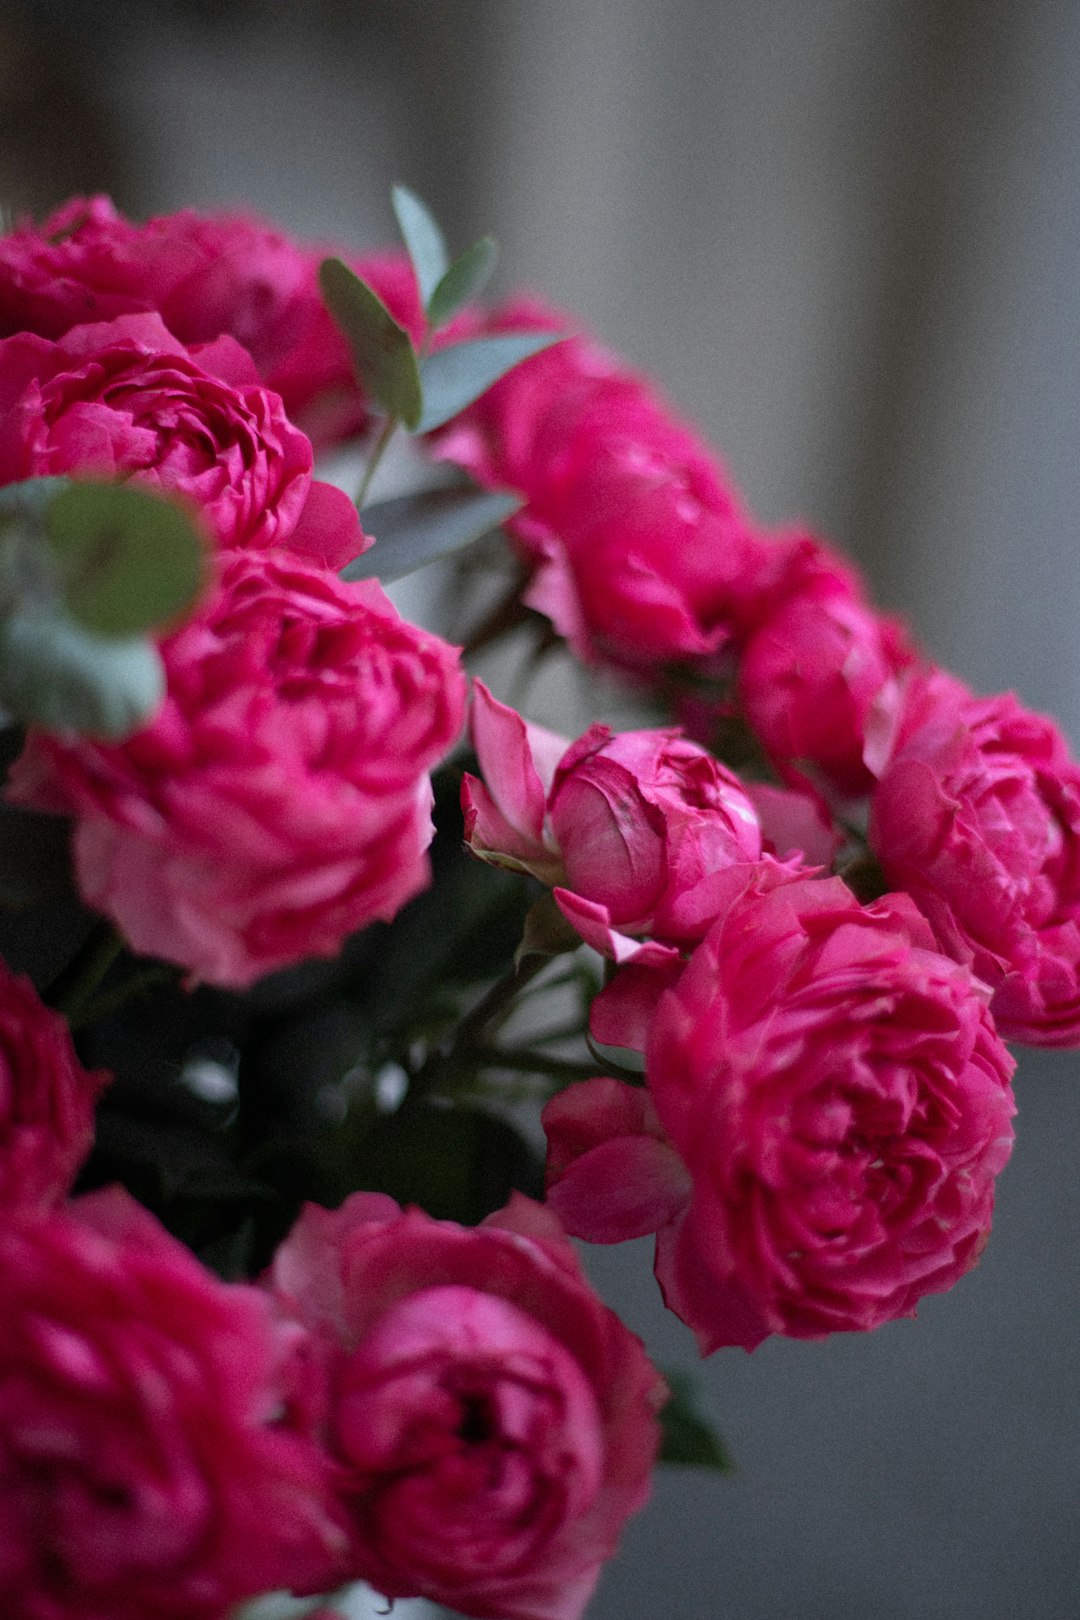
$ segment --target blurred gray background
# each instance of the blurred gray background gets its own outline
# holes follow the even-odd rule
[[[500,238],[502,289],[523,281],[570,307],[662,384],[721,451],[752,504],[770,523],[803,517],[862,562],[882,603],[909,614],[929,651],[985,692],[1014,688],[1031,707],[1054,710],[1080,741],[1080,653],[1074,627],[1080,596],[1080,6],[1067,0],[321,0],[10,1],[0,9],[0,198],[12,213],[42,210],[73,191],[109,190],[131,214],[244,202],[298,232],[376,246],[391,237],[388,184],[400,178],[433,203],[458,248],[483,229]],[[1002,1182],[995,1233],[980,1269],[909,1322],[867,1337],[718,1354],[704,1369],[707,1404],[739,1460],[734,1479],[665,1474],[591,1606],[590,1620],[937,1620],[1073,1620],[1080,1615],[1080,1063],[1075,1057],[1020,1054],[1018,1148]],[[658,1306],[646,1245],[588,1255],[595,1277],[662,1361],[692,1362],[690,1335]]]

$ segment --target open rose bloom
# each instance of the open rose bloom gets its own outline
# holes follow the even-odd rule
[[[323,1464],[313,1443],[282,1421],[296,1334],[278,1319],[257,1289],[221,1284],[122,1190],[112,1188],[39,1220],[8,1224],[0,1237],[5,1306],[0,1316],[0,1590],[5,1614],[39,1620],[221,1620],[231,1603],[281,1584],[320,1585],[340,1555],[341,1534],[323,1499]]]
[[[312,1331],[318,1356],[328,1366],[324,1441],[334,1461],[337,1496],[349,1537],[348,1575],[363,1578],[390,1597],[424,1596],[485,1620],[577,1620],[628,1516],[643,1504],[658,1440],[655,1414],[665,1389],[637,1341],[591,1292],[556,1219],[521,1196],[471,1231],[398,1206],[384,1196],[356,1194],[334,1213],[309,1205],[276,1257],[270,1282],[277,1300]]]
[[[628,1522],[646,1503],[657,1458],[718,1462],[707,1427],[589,1284],[570,1238],[608,1244],[652,1236],[661,1295],[701,1354],[883,1328],[963,1278],[982,1254],[1013,1137],[1012,1041],[1080,1046],[1080,772],[1057,725],[1006,695],[982,697],[926,661],[908,627],[878,610],[854,567],[803,528],[764,528],[701,437],[621,358],[530,294],[483,307],[484,240],[453,262],[418,199],[395,193],[406,251],[323,250],[245,212],[167,214],[137,224],[94,195],[0,236],[0,683],[6,764],[0,866],[0,1620],[233,1620],[250,1598],[336,1620],[351,1582],[483,1620],[580,1620]],[[379,582],[474,541],[448,639],[403,617]],[[542,727],[534,672],[554,652],[589,667],[589,714]],[[141,509],[137,529],[69,534],[62,517],[95,504],[81,483],[127,485],[183,508],[155,528],[146,496],[107,490],[103,510]],[[358,511],[391,434],[412,425],[416,488]],[[80,702],[90,672],[124,713],[126,657],[151,690],[126,733]],[[519,674],[513,704],[470,674],[470,659],[506,635]],[[365,465],[352,490],[329,483],[321,452],[348,446]],[[510,511],[504,556],[473,601],[467,581],[493,554],[492,513]]]

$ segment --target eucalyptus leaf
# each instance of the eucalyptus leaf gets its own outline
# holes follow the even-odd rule
[[[0,527],[12,520],[28,518],[36,522],[43,521],[48,506],[61,491],[71,486],[71,480],[61,476],[50,476],[25,480],[0,487]]]
[[[164,697],[165,677],[159,654],[152,642],[145,638],[107,639],[88,632],[61,612],[18,610],[0,622],[0,704],[9,714],[22,721],[115,741],[126,736],[149,718]]]
[[[399,419],[410,431],[415,431],[422,412],[422,393],[417,355],[408,332],[395,320],[377,294],[339,259],[331,258],[321,263],[319,274],[322,296],[332,317],[350,344],[355,370],[361,386],[389,416]]]
[[[493,272],[497,257],[497,245],[490,236],[481,238],[462,254],[444,273],[427,301],[427,315],[432,327],[439,328],[470,299],[478,295],[488,283]]]
[[[410,189],[396,184],[392,189],[392,206],[416,276],[422,302],[426,308],[446,273],[449,262],[444,236],[439,225],[426,205]]]
[[[500,334],[450,345],[437,350],[426,358],[421,369],[423,408],[414,431],[425,433],[443,425],[475,400],[504,375],[526,359],[561,340],[565,334],[548,331]]]
[[[471,487],[434,490],[381,502],[365,509],[363,516],[365,530],[375,537],[376,545],[344,567],[341,578],[352,581],[376,577],[384,582],[394,581],[442,557],[470,545],[507,520],[522,504],[519,498],[499,492],[483,492]]]
[[[49,477],[18,482],[0,488],[0,614],[36,605],[48,609],[55,605],[58,591],[54,561],[44,537],[46,511],[55,496],[71,484],[67,478]]]
[[[697,1388],[694,1379],[685,1373],[664,1369],[664,1375],[672,1395],[660,1414],[662,1436],[659,1461],[666,1464],[699,1467],[722,1473],[734,1472],[734,1462],[719,1436],[714,1431],[699,1409]]]
[[[57,492],[45,511],[45,533],[59,568],[59,585],[68,613],[85,629],[105,637],[130,637],[180,618],[195,602],[204,577],[204,547],[190,515],[177,503],[128,484],[74,482]]]

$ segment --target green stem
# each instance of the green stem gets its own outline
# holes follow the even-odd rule
[[[44,998],[50,1006],[62,1013],[71,1021],[76,1022],[96,987],[104,978],[122,950],[123,942],[110,923],[101,918],[93,927],[83,944],[72,959],[48,986]]]
[[[510,1014],[517,994],[548,965],[551,959],[547,957],[531,956],[494,983],[458,1025],[449,1042],[432,1052],[411,1077],[408,1091],[399,1111],[410,1110],[432,1092],[445,1089],[461,1066],[468,1063],[470,1054],[485,1031],[498,1029]]]
[[[173,982],[176,976],[176,970],[164,964],[157,964],[137,972],[113,989],[83,1005],[77,1013],[69,1016],[69,1023],[72,1029],[79,1029],[100,1020],[117,1010],[128,1001],[144,991]]]
[[[561,1083],[597,1077],[605,1067],[601,1064],[581,1062],[559,1058],[524,1048],[510,1049],[478,1043],[460,1054],[485,1067],[506,1070],[510,1072],[541,1075]]]
[[[385,419],[375,442],[359,487],[355,502],[358,510],[362,509],[373,478],[385,451],[399,423],[397,416],[389,415]]]

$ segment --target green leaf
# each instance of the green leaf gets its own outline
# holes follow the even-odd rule
[[[61,475],[28,479],[0,487],[0,527],[12,521],[27,518],[40,523],[49,505],[57,494],[71,486],[71,480]]]
[[[59,612],[18,610],[0,623],[0,706],[20,721],[110,740],[122,739],[149,718],[165,694],[165,677],[159,654],[151,641],[141,638],[107,639],[93,635]]]
[[[204,576],[204,547],[190,516],[177,503],[130,485],[75,482],[57,492],[45,511],[45,533],[60,570],[59,585],[68,613],[85,629],[105,637],[130,637],[180,618],[195,602]]]
[[[471,298],[477,296],[487,284],[493,272],[497,256],[497,245],[490,236],[481,237],[447,269],[432,292],[427,303],[427,315],[432,327],[439,328]]]
[[[522,937],[514,958],[516,968],[528,957],[537,956],[551,958],[577,949],[581,944],[581,937],[566,920],[550,892],[546,892],[531,907],[525,919]]]
[[[590,1052],[596,1059],[599,1064],[615,1075],[620,1075],[628,1080],[640,1082],[644,1078],[645,1068],[644,1052],[634,1048],[611,1045],[597,1041],[590,1030],[586,1029],[585,1036]]]
[[[672,1395],[660,1414],[662,1437],[659,1461],[666,1464],[699,1467],[722,1473],[734,1472],[734,1462],[720,1438],[700,1412],[695,1380],[685,1373],[662,1369]]]
[[[339,259],[331,258],[322,262],[319,273],[320,286],[328,311],[350,344],[355,370],[361,386],[389,416],[399,419],[410,431],[415,431],[422,413],[422,392],[417,356],[408,332],[395,320],[376,293]]]
[[[427,308],[434,292],[446,274],[449,261],[443,233],[430,211],[413,192],[400,184],[392,188],[392,205],[407,250],[415,272],[423,305]]]
[[[472,487],[434,490],[381,502],[363,510],[364,529],[375,538],[376,545],[342,569],[341,578],[351,581],[376,577],[384,582],[394,581],[444,556],[474,543],[509,518],[523,504],[519,498],[499,492],[483,492]]]
[[[424,404],[414,431],[425,433],[445,424],[518,364],[562,339],[565,334],[546,332],[502,334],[446,346],[426,358],[421,369]]]

